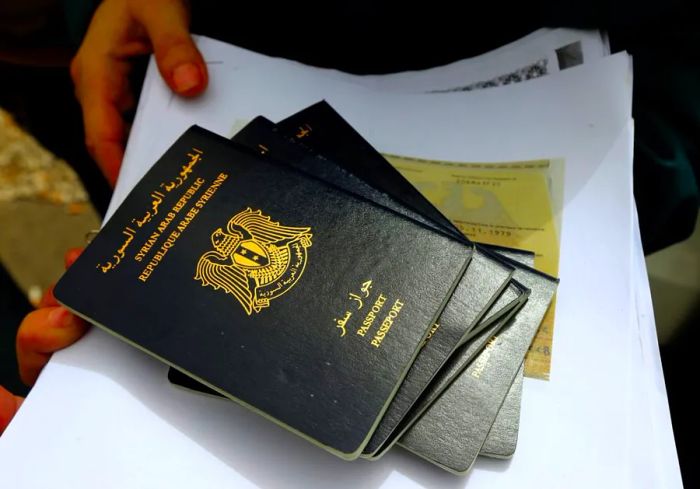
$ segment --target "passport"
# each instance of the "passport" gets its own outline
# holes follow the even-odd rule
[[[385,191],[392,190],[387,184],[391,182],[392,178],[381,179],[373,178],[373,173],[366,171],[370,166],[366,162],[372,162],[374,169],[389,166],[387,161],[365,141],[327,104],[323,102],[302,111],[279,123],[278,127],[316,149],[320,148],[326,155],[333,154],[335,159],[344,162],[346,168],[366,178]],[[497,457],[509,457],[514,450],[517,437],[520,397],[522,386],[522,368],[504,401],[503,411],[496,419],[483,447],[484,454]],[[466,333],[461,341],[467,341],[481,335],[460,358],[464,362],[474,358],[498,330],[505,325],[505,321],[488,331],[489,321],[482,321]],[[401,398],[397,396],[372,438],[365,453],[369,452],[376,456],[380,455],[392,444],[387,442],[387,432],[381,442],[385,444],[381,451],[373,442],[379,438],[387,421],[391,418]],[[420,404],[404,422],[404,430],[410,427],[410,423],[418,417],[420,412],[429,406],[428,400],[440,395],[439,381],[436,386],[432,386],[432,395],[427,392],[421,408]],[[519,261],[527,261],[532,259],[531,253],[490,246],[490,250]],[[404,192],[395,196],[405,204],[418,209],[426,200],[416,193]],[[420,355],[405,382],[410,383],[412,373],[420,371]],[[450,413],[455,416],[459,416],[460,408],[456,406]],[[363,145],[365,149],[364,156],[354,149]],[[528,290],[521,284],[517,284],[522,288]],[[397,420],[391,426],[395,428]],[[394,181],[402,179],[398,176]]]
[[[397,201],[388,194],[374,187],[328,157],[315,151],[295,138],[284,135],[275,124],[259,115],[230,139],[245,150],[269,159],[277,164],[289,166],[313,178],[321,180],[328,184],[387,208],[438,232],[450,234],[470,247],[473,245],[463,236],[455,236],[454,229],[434,222],[411,208]],[[346,157],[352,157],[357,150],[351,146],[344,149]],[[386,161],[379,155],[382,162]]]
[[[516,449],[518,438],[524,374],[524,361],[520,368],[515,379],[508,392],[480,451],[478,455],[493,458],[507,459],[512,457]],[[534,253],[525,252],[521,250],[511,250],[494,247],[492,251],[497,251],[501,255],[533,268],[534,260]]]
[[[373,459],[381,458],[391,447],[400,442],[403,436],[411,431],[413,427],[426,414],[445,391],[451,389],[454,381],[462,372],[487,346],[490,339],[507,325],[511,319],[515,317],[528,298],[529,290],[517,281],[511,279],[509,286],[489,309],[486,314],[486,326],[481,333],[457,348],[445,362],[423,391],[420,397],[404,417],[391,435],[379,449],[372,454]],[[458,405],[453,405],[453,415],[460,416],[465,407]],[[426,430],[424,436],[427,440],[431,435]],[[436,431],[434,436],[441,436],[440,432]]]
[[[377,458],[387,451],[396,441],[402,432],[409,427],[411,422],[419,417],[429,404],[420,404],[418,400],[433,388],[433,383],[448,360],[464,342],[470,330],[477,326],[495,324],[499,315],[506,314],[522,298],[522,294],[514,293],[512,297],[508,293],[504,294],[513,271],[494,260],[490,260],[477,248],[463,280],[456,290],[460,292],[460,286],[465,288],[461,295],[455,294],[451,300],[461,302],[450,309],[450,302],[442,315],[440,326],[424,349],[417,358],[394,400],[389,407],[362,455]],[[451,327],[441,331],[442,325],[459,324],[460,320],[469,323],[472,327],[453,332]],[[503,300],[493,307],[493,317],[485,317],[493,304],[502,296]],[[434,341],[434,348],[429,351],[428,348]],[[456,313],[458,317],[450,317]]]
[[[170,365],[168,377],[172,383],[204,393],[228,397],[344,459],[377,459],[396,444],[453,473],[466,474],[478,454],[500,458],[512,456],[517,440],[522,379],[522,343],[539,315],[533,312],[555,280],[515,263],[532,259],[530,252],[471,243],[329,105],[322,101],[277,124],[258,116],[230,141],[193,126],[170,149],[136,187],[87,251],[94,255],[59,281],[57,297],[75,312]],[[108,297],[126,289],[128,307],[110,310]],[[219,295],[213,303],[201,290]],[[178,268],[195,270],[189,277]],[[482,385],[467,377],[483,377]],[[140,321],[126,321],[129,313]]]
[[[451,233],[455,238],[468,241],[452,222],[446,217],[406,179],[369,143],[325,101],[321,101],[277,123],[279,131],[289,137],[293,137],[318,153],[327,157],[373,187],[382,191],[395,200]]]
[[[522,393],[524,377],[524,362],[520,368],[505,398],[483,445],[478,455],[491,458],[507,459],[512,457],[515,451],[518,439]]]
[[[399,424],[409,413],[415,402],[442,365],[457,347],[479,333],[496,319],[497,314],[492,314],[490,321],[482,320],[484,313],[507,284],[508,277],[500,276],[498,267],[483,268],[482,263],[491,259],[490,255],[478,254],[474,259],[439,321],[439,328],[421,351],[363,453],[364,457],[371,457],[381,450],[385,451],[395,440],[387,443],[392,434]],[[305,159],[304,169],[317,176],[332,180],[341,186],[345,185],[356,186],[358,182],[350,183],[355,175],[376,175],[378,169],[386,169],[386,179],[372,179],[382,192],[389,193],[406,180],[324,101],[305,109],[276,125],[267,121],[269,131],[285,132],[290,139],[302,142],[306,147],[320,156],[313,164]],[[265,136],[253,126],[264,130],[256,120],[237,134],[233,139],[251,147],[256,147]],[[393,194],[414,209],[420,209],[421,205],[431,206],[419,192]],[[396,209],[396,201],[385,201],[386,194],[366,195],[367,197]],[[450,224],[446,225],[443,220],[442,227],[448,230],[457,230]],[[352,175],[338,171],[338,167],[351,171]],[[374,173],[362,172],[368,168],[374,168]],[[517,301],[513,300],[508,307],[513,307]],[[501,310],[502,315],[508,308],[504,306]],[[342,166],[336,161],[344,161]]]
[[[394,186],[387,188],[381,186],[380,193],[353,173],[349,174],[346,169],[357,173],[358,161],[376,169],[390,167],[391,178],[405,182],[402,176],[358,134],[326,103],[319,103],[292,116],[308,122],[286,122],[287,127],[301,127],[314,132],[313,139],[302,131],[287,133],[290,142],[297,140],[305,143],[306,148],[315,152],[320,147],[333,151],[334,159],[317,152],[315,158],[295,148],[287,147],[270,133],[282,131],[283,125],[275,125],[260,116],[231,139],[254,150],[263,147],[265,154],[325,180],[410,216],[412,212],[387,194]],[[386,443],[434,376],[457,347],[469,339],[475,329],[478,333],[496,319],[497,313],[488,321],[482,321],[485,312],[508,284],[512,268],[484,253],[476,253],[466,273],[447,304],[428,341],[422,349],[363,452],[363,456],[370,457],[391,444]],[[420,208],[418,200],[424,199],[420,193],[404,197],[403,201],[413,204],[411,208]],[[500,310],[501,315],[516,304],[515,298],[511,303],[505,303]],[[388,180],[375,180],[374,185],[385,185]],[[345,165],[339,165],[335,158],[345,161]],[[453,231],[453,226],[442,226]],[[177,377],[171,376],[171,380],[177,381]],[[368,148],[364,152],[357,148]]]
[[[344,459],[359,457],[466,270],[471,256],[465,242],[285,165],[278,165],[196,125],[182,135],[135,187],[95,239],[56,285],[55,296],[70,310],[211,388]]]
[[[429,461],[455,474],[464,474],[469,471],[485,442],[508,392],[516,377],[528,348],[550,304],[559,280],[513,261],[516,268],[514,278],[530,289],[530,296],[522,308],[499,333],[491,335],[485,348],[474,361],[457,355],[442,372],[444,382],[451,384],[401,439],[399,443],[403,447]]]
[[[508,284],[512,268],[493,261],[488,254],[479,253],[473,260],[430,335],[429,339],[423,347],[365,449],[362,456],[370,456],[381,448],[439,369],[454,350],[468,339],[474,329],[481,330],[497,319],[498,314],[492,314],[488,320],[482,318],[488,307]],[[319,137],[308,140],[299,139],[292,134],[285,138],[280,134],[279,127],[259,116],[233,137],[232,141],[255,153],[293,167],[308,174],[392,209],[406,216],[427,223],[419,215],[347,171],[347,166],[352,166],[354,161],[367,156],[371,151],[363,153],[357,150],[359,145],[369,146],[358,134],[352,145],[343,143],[344,139],[338,137],[338,132],[348,132],[348,126],[327,104],[323,104],[324,108],[321,121],[317,116],[313,121],[314,127],[325,126],[329,120],[341,120],[334,132],[325,131],[321,138],[332,138],[338,142],[328,146],[333,148],[336,156],[350,162],[344,167],[324,155],[314,152],[315,148],[305,144],[301,146],[298,142],[319,142]],[[168,375],[171,382],[191,389],[212,393],[205,386],[201,386],[186,376],[171,369]],[[389,163],[378,153],[374,153],[374,165],[380,167]],[[500,311],[501,315],[517,303],[516,296],[511,303],[506,303]],[[317,105],[300,113],[314,112]]]

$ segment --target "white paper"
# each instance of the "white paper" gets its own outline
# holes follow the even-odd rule
[[[637,456],[630,462],[631,474],[635,487],[661,488],[682,487],[682,482],[673,432],[671,428],[671,418],[662,367],[648,277],[635,206],[633,206],[633,228],[631,248],[633,292],[633,300],[636,306],[632,319],[637,328],[632,329],[630,341],[638,344],[640,348],[631,350],[630,367],[630,382],[634,389],[630,399],[630,417],[631,435],[638,437],[629,441],[633,445],[648,446],[652,452],[651,457],[655,463],[652,471],[640,469],[644,467],[650,457],[643,457],[638,450],[632,450],[632,454]]]
[[[360,84],[368,88],[384,91],[418,93],[422,92],[448,90],[472,85],[481,82],[489,81],[535,64],[545,65],[546,74],[553,74],[560,71],[556,50],[572,43],[580,43],[582,62],[587,63],[597,60],[609,54],[609,47],[598,30],[563,29],[541,29],[523,38],[484,54],[436,68],[385,75],[359,76],[331,70],[323,70],[328,74],[341,80]]]

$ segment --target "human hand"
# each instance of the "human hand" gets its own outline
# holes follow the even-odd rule
[[[53,287],[50,287],[41,300],[37,309],[26,316],[19,327],[16,339],[16,348],[20,377],[25,384],[33,385],[39,374],[50,358],[52,353],[70,345],[79,339],[87,331],[87,324],[83,321],[58,304],[53,294]],[[76,248],[68,251],[65,256],[66,269],[74,262],[83,250]]]
[[[153,52],[161,75],[170,88],[179,95],[190,97],[200,94],[207,87],[208,77],[206,66],[189,33],[189,11],[183,0],[104,0],[97,9],[92,19],[86,35],[70,67],[77,97],[82,109],[85,131],[85,140],[88,150],[112,186],[116,181],[124,152],[127,130],[122,114],[134,106],[135,102],[129,85],[128,76],[131,66],[131,58]]]
[[[19,408],[23,400],[23,398],[14,395],[1,386],[0,387],[0,436],[12,419]]]

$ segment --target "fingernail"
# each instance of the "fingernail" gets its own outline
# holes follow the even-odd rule
[[[173,79],[176,91],[181,94],[185,93],[200,85],[201,81],[201,76],[199,68],[194,63],[185,63],[175,68],[173,72]]]
[[[62,307],[58,307],[50,313],[48,318],[52,326],[55,327],[64,328],[68,327],[72,324],[73,320],[72,314],[69,311]]]

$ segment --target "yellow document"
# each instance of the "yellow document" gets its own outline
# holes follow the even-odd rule
[[[460,163],[420,160],[397,156],[385,155],[389,161],[471,240],[479,242],[527,250],[535,253],[535,268],[554,276],[558,276],[560,223],[563,188],[563,160],[545,160],[492,164]],[[526,358],[525,371],[526,376],[542,379],[549,379],[554,316],[554,300],[540,327]]]

